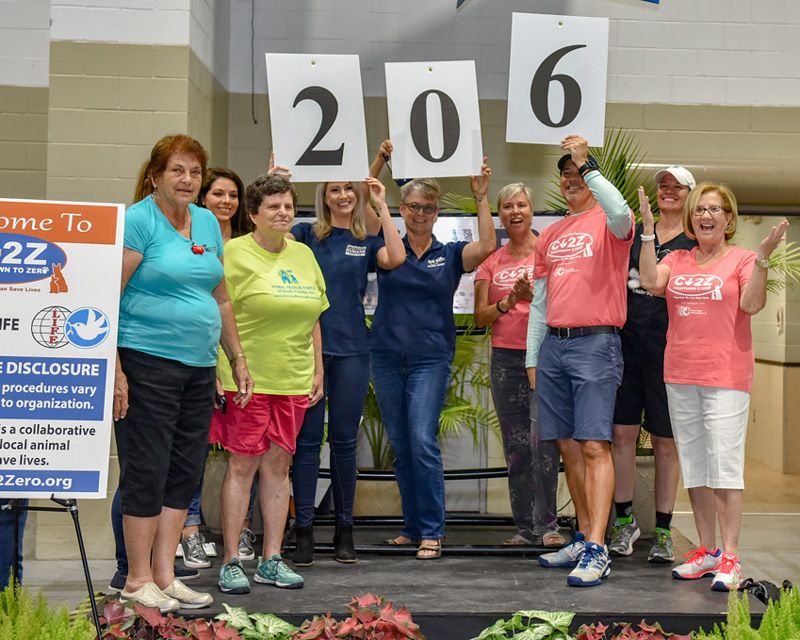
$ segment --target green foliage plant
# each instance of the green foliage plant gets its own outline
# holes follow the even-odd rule
[[[243,607],[230,607],[227,603],[223,603],[226,612],[216,616],[215,620],[237,631],[242,640],[289,640],[297,630],[295,626],[273,614],[263,613],[249,614]]]
[[[757,629],[752,628],[748,597],[732,591],[729,595],[727,615],[724,623],[714,626],[710,631],[700,630],[693,635],[694,640],[786,640],[800,638],[800,590],[796,587],[789,589],[782,589],[779,599],[770,601]]]
[[[790,288],[800,282],[800,246],[795,242],[788,242],[776,249],[771,256],[769,260],[769,267],[771,271],[778,274],[778,278],[768,278],[767,287],[768,292],[774,294],[779,293],[785,289],[788,284]]]
[[[0,595],[0,637],[4,640],[92,640],[96,638],[95,628],[89,619],[81,617],[71,621],[66,607],[54,611],[49,609],[45,598],[40,594],[35,597],[25,588],[21,586],[8,585]]]
[[[329,613],[323,616],[316,616],[311,620],[305,621],[298,631],[292,636],[290,640],[425,640],[417,624],[413,622],[410,612],[404,607],[396,608],[392,603],[372,594],[366,594],[352,599],[346,607],[350,615],[346,619],[338,621]]]
[[[474,640],[505,640],[511,638],[518,640],[573,640],[568,629],[575,615],[571,612],[553,612],[530,610],[528,611],[517,611],[508,619],[499,619],[492,625],[481,632]]]

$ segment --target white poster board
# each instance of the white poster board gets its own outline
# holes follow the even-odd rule
[[[0,199],[0,432],[0,498],[46,498],[51,496],[78,498],[102,498],[106,496],[117,336],[124,211],[124,205]]]
[[[592,146],[603,146],[605,115],[609,20],[602,18],[513,13],[510,61],[506,141],[511,142],[546,144],[558,144],[566,134],[579,134],[586,138]]]
[[[369,165],[359,60],[357,55],[267,54],[266,65],[272,139],[275,163],[289,168],[294,182],[351,181],[363,180],[368,176]]]
[[[483,155],[475,62],[468,61],[386,63],[386,92],[390,137],[394,146],[391,160],[393,177],[397,178],[466,176],[479,174]]]

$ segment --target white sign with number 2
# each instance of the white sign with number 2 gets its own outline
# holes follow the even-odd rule
[[[395,178],[409,178],[427,176],[447,177],[479,174],[482,161],[482,145],[475,61],[465,61],[386,63],[386,86],[389,129],[394,148],[392,155],[392,170]]]
[[[334,181],[363,181],[368,174],[368,157],[359,58],[355,55],[266,54],[266,59],[272,139],[276,165],[286,166],[292,173],[292,179],[297,182]]]
[[[508,142],[547,144],[558,144],[566,134],[580,134],[594,146],[603,146],[604,132],[609,20],[602,18],[513,13],[506,138]]]

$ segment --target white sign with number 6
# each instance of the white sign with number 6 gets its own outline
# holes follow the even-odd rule
[[[483,156],[475,61],[386,63],[386,91],[390,137],[395,147],[391,159],[393,178],[408,178],[428,176],[447,177],[479,174]]]
[[[599,18],[513,13],[506,138],[508,142],[559,144],[564,135],[572,133],[582,135],[594,146],[602,146],[604,134],[609,22],[607,18]]]
[[[286,166],[292,173],[292,179],[297,182],[328,181],[360,181],[366,179],[369,165],[359,59],[357,55],[267,54],[266,59],[272,139],[276,165]]]

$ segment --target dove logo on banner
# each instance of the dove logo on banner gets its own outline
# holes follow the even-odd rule
[[[110,326],[108,316],[100,310],[92,307],[86,307],[75,310],[70,314],[65,323],[65,334],[70,343],[77,347],[86,349],[98,346],[105,340],[109,332]]]

